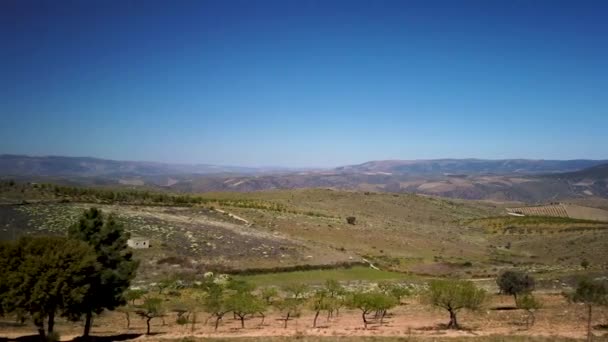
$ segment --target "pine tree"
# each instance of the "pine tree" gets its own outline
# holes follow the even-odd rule
[[[105,309],[112,310],[126,303],[123,293],[129,288],[131,280],[134,278],[138,264],[132,257],[132,253],[128,250],[127,243],[129,236],[122,226],[111,216],[106,219],[101,211],[95,208],[85,211],[79,222],[69,228],[69,236],[87,243],[95,250],[98,262],[101,266],[101,270],[91,277],[91,285],[80,306],[72,308],[69,316],[73,319],[79,319],[84,313],[85,317],[84,337],[89,337],[93,313],[99,314]]]

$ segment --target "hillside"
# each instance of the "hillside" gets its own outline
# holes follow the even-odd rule
[[[439,159],[435,160],[394,160],[372,161],[357,165],[345,166],[336,168],[336,171],[355,173],[375,173],[421,175],[444,175],[449,174],[462,175],[500,174],[498,175],[515,174],[532,174],[575,171],[591,167],[602,163],[605,161],[583,160],[538,160],[516,159],[494,160],[470,159]]]
[[[483,202],[445,199],[423,195],[341,191],[326,189],[281,190],[243,193],[230,192],[210,193],[194,196],[144,191],[65,188],[61,187],[4,183],[0,197],[5,202],[14,197],[14,203],[33,203],[3,207],[0,238],[12,238],[24,234],[61,233],[84,207],[97,206],[117,216],[133,234],[151,238],[153,248],[144,252],[138,251],[151,275],[160,275],[166,268],[161,262],[168,259],[180,264],[184,272],[200,272],[206,269],[278,269],[294,267],[320,267],[368,261],[383,269],[418,274],[486,277],[516,265],[546,272],[576,272],[582,259],[587,259],[596,267],[604,267],[608,258],[608,227],[605,222],[584,221],[567,218],[521,218],[506,216],[506,205]],[[355,217],[355,224],[348,224],[346,217]]]
[[[280,189],[325,188],[333,189],[399,193],[415,193],[462,199],[540,203],[550,201],[561,201],[592,197],[608,198],[607,165],[604,161],[582,160],[561,161],[549,160],[506,160],[450,159],[407,161],[376,161],[328,170],[299,170],[228,167],[209,165],[183,165],[141,162],[116,161],[90,158],[50,157],[35,157],[4,155],[0,157],[0,178],[26,181],[49,182],[71,185],[141,188],[189,193],[216,192],[220,191],[239,192]]]
[[[264,169],[249,168],[243,167],[221,166],[205,164],[174,164],[154,162],[128,161],[122,161],[85,157],[41,156],[9,155],[0,155],[0,175],[6,176],[23,177],[104,177],[113,178],[128,177],[167,176],[185,174],[208,174],[233,173],[248,174],[263,171]]]

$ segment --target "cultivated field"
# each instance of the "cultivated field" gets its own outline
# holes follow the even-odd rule
[[[137,338],[148,341],[208,341],[216,338],[220,341],[226,338],[248,341],[285,341],[289,340],[322,341],[421,341],[467,341],[553,341],[560,339],[580,339],[585,337],[585,309],[582,305],[570,304],[558,293],[544,293],[539,296],[544,304],[543,308],[536,313],[536,323],[528,329],[524,324],[526,315],[523,311],[514,309],[512,297],[494,295],[481,312],[462,312],[459,318],[465,329],[458,331],[447,330],[442,326],[448,320],[447,313],[424,304],[415,298],[405,299],[400,307],[392,309],[382,325],[376,319],[364,330],[359,311],[344,309],[335,317],[328,319],[325,314],[319,319],[319,328],[312,327],[314,313],[305,309],[300,316],[289,321],[287,329],[276,311],[267,312],[263,325],[261,316],[245,320],[245,328],[241,328],[240,322],[227,315],[221,322],[218,330],[214,331],[212,319],[205,323],[207,316],[199,311],[194,330],[191,324],[176,324],[177,314],[169,309],[163,318],[157,318],[152,321],[152,336],[145,336],[145,321],[132,314],[128,329],[125,314],[118,312],[107,312],[94,319],[93,336],[107,336]],[[32,334],[32,327],[27,324],[23,326],[5,319],[0,321],[2,335],[9,338]],[[607,340],[608,309],[596,309],[594,322],[595,341]],[[60,320],[57,327],[65,341],[74,338],[81,333],[82,325]],[[171,303],[178,303],[181,299],[167,298],[167,306],[171,308]]]
[[[600,278],[608,276],[608,223],[567,217],[523,216],[504,216],[506,204],[446,199],[410,194],[393,194],[315,189],[233,193],[207,193],[194,198],[166,193],[121,192],[117,190],[74,190],[35,185],[1,191],[0,198],[6,204],[0,206],[0,239],[8,240],[27,235],[63,235],[85,209],[95,206],[116,217],[132,235],[150,238],[151,248],[133,250],[141,265],[133,285],[153,292],[165,281],[195,283],[207,272],[230,273],[235,280],[244,280],[260,288],[305,284],[315,287],[331,278],[352,289],[372,287],[380,281],[394,281],[422,287],[432,278],[468,278],[491,293],[497,293],[495,277],[504,270],[516,268],[534,275],[543,304],[534,326],[528,330],[522,325],[524,312],[513,309],[513,298],[494,295],[481,312],[463,312],[461,320],[466,330],[454,332],[441,328],[448,321],[445,312],[435,310],[415,297],[404,298],[403,305],[391,310],[385,325],[374,324],[364,331],[358,311],[346,309],[330,320],[323,319],[321,328],[311,328],[312,313],[308,307],[284,329],[276,308],[270,308],[263,326],[259,317],[247,320],[245,329],[226,315],[216,333],[201,311],[193,332],[190,325],[177,324],[175,307],[188,297],[188,289],[176,289],[171,295],[163,294],[166,310],[164,319],[154,319],[152,329],[157,335],[142,337],[144,322],[132,313],[128,330],[124,312],[106,312],[95,319],[94,334],[119,338],[139,338],[147,340],[194,341],[210,338],[242,338],[246,341],[280,341],[293,338],[310,341],[340,340],[371,341],[384,336],[387,340],[449,340],[493,341],[497,340],[532,341],[578,338],[584,337],[584,307],[567,302],[560,293],[570,290],[581,276]],[[0,336],[14,337],[32,334],[32,326],[16,324],[8,317],[0,321]],[[57,327],[64,339],[70,339],[81,333],[81,325],[60,320]],[[603,325],[608,319],[607,309],[598,309],[594,322],[596,336],[604,335]]]
[[[565,204],[561,203],[559,204],[555,204],[539,206],[535,206],[511,208],[507,208],[507,212],[517,214],[522,214],[528,216],[564,217],[585,220],[608,221],[608,211],[602,209],[582,206],[573,204]]]

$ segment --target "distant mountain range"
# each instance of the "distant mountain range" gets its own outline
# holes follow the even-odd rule
[[[518,159],[491,160],[477,159],[437,159],[435,160],[394,160],[372,161],[357,165],[345,166],[335,169],[339,171],[353,173],[381,173],[419,175],[425,176],[434,175],[460,174],[465,175],[494,174],[496,175],[517,174],[537,174],[567,172],[576,171],[602,164],[608,163],[608,160],[540,160]]]
[[[410,192],[458,198],[507,201],[539,202],[593,196],[608,198],[608,160],[537,160],[517,159],[495,160],[469,159],[404,160],[371,161],[366,163],[323,170],[302,170],[271,168],[252,168],[199,164],[195,165],[124,161],[74,157],[35,157],[15,155],[0,155],[0,177],[26,180],[52,181],[69,184],[161,187],[175,191],[192,192],[221,191],[248,191],[320,187],[367,191]]]
[[[46,156],[38,157],[19,155],[6,155],[0,155],[0,175],[39,176],[61,177],[66,176],[87,177],[110,176],[155,176],[189,174],[221,174],[225,173],[248,174],[271,172],[278,172],[285,169],[279,168],[258,168],[231,166],[222,166],[206,164],[175,164],[154,162],[122,161],[85,157]]]

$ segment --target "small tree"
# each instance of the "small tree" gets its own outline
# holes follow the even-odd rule
[[[367,316],[368,314],[375,311],[381,313],[380,323],[382,326],[384,316],[387,310],[394,307],[398,304],[396,299],[393,297],[380,292],[356,292],[349,298],[349,306],[361,310],[363,324],[366,330],[369,323]]]
[[[173,288],[175,285],[175,279],[174,279],[170,277],[165,277],[156,283],[155,286],[158,290],[158,295],[162,295],[165,290]]]
[[[265,302],[260,299],[249,292],[236,292],[227,299],[227,307],[230,308],[239,319],[241,323],[241,328],[245,328],[245,320],[248,316],[252,316],[257,313],[261,313],[262,315],[265,310]]]
[[[164,309],[162,305],[162,298],[152,297],[150,298],[146,298],[141,306],[136,310],[136,314],[137,314],[146,320],[147,328],[146,334],[149,335],[150,333],[150,324],[151,320],[155,318],[164,316]]]
[[[127,330],[130,329],[130,314],[132,310],[132,308],[130,304],[127,304],[123,306],[117,308],[116,311],[123,313],[125,316],[126,324],[126,328]]]
[[[466,281],[437,280],[430,283],[426,298],[431,305],[447,310],[450,315],[450,320],[447,326],[448,329],[460,329],[457,319],[457,313],[462,309],[476,310],[480,309],[486,297],[485,290],[476,288],[472,282]]]
[[[502,293],[513,296],[516,302],[518,294],[524,294],[529,293],[533,290],[535,285],[535,281],[533,277],[523,272],[510,270],[511,271],[506,271],[500,274],[496,281],[499,288]]]
[[[591,341],[593,336],[591,323],[592,321],[592,316],[593,306],[598,305],[608,305],[608,286],[604,283],[597,281],[593,281],[585,279],[585,280],[580,281],[574,293],[573,293],[568,296],[571,301],[578,303],[582,303],[586,305],[588,310],[587,319],[587,340]]]
[[[126,291],[125,290],[124,296],[125,300],[132,305],[135,305],[135,301],[142,298],[147,292],[145,290],[139,289],[130,289]]]
[[[265,302],[268,306],[272,304],[273,297],[274,298],[278,296],[278,292],[276,288],[274,287],[266,287],[268,288],[263,288],[261,291],[261,297]]]
[[[206,312],[216,319],[215,320],[214,330],[217,331],[220,322],[226,313],[230,312],[231,310],[227,304],[227,299],[222,286],[216,284],[210,283],[207,288],[207,294],[203,302],[203,306]]]
[[[541,303],[531,294],[526,294],[517,298],[516,301],[517,308],[525,310],[527,314],[525,323],[527,329],[534,325],[535,321],[535,312],[542,307]]]
[[[356,223],[356,217],[352,216],[350,216],[346,218],[347,223],[351,225],[355,225]]]
[[[316,328],[317,322],[318,317],[321,311],[327,311],[329,312],[332,308],[332,299],[329,293],[326,289],[321,289],[316,291],[315,291],[314,295],[310,298],[310,305],[311,309],[315,312],[313,323],[313,328]]]
[[[283,291],[287,293],[289,298],[292,298],[298,300],[303,298],[306,293],[309,289],[308,285],[307,285],[303,283],[293,283],[287,285],[283,287]]]
[[[286,329],[289,320],[295,317],[299,317],[300,316],[302,301],[301,299],[291,298],[285,298],[275,302],[275,306],[281,313],[284,318],[281,319],[284,320],[284,328]]]
[[[385,281],[378,283],[378,288],[385,294],[393,296],[397,300],[400,305],[401,303],[401,298],[409,296],[412,294],[409,288],[406,286],[391,282]]]
[[[327,319],[333,316],[334,310],[336,313],[336,315],[339,315],[339,310],[343,304],[343,298],[346,292],[343,286],[336,280],[332,279],[327,279],[325,285],[325,289],[329,298],[329,302],[330,306],[328,310],[328,315]]]
[[[239,280],[231,279],[226,285],[226,289],[234,291],[238,293],[246,293],[251,292],[255,290],[255,285],[252,284],[244,280]]]

